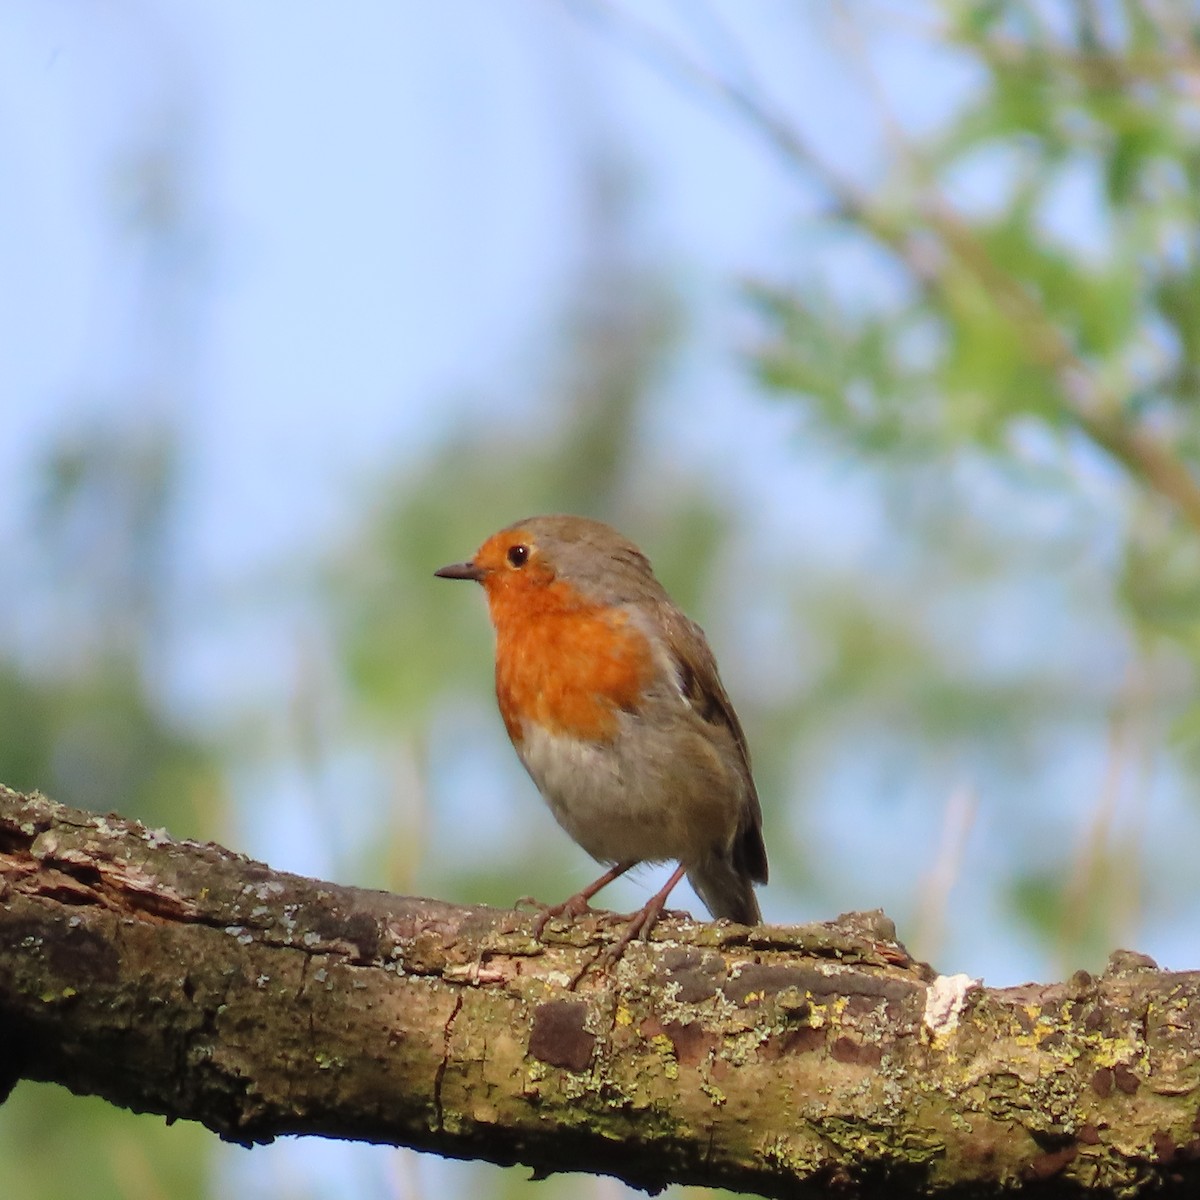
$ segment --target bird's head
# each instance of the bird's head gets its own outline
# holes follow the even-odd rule
[[[563,607],[628,603],[656,596],[662,592],[644,555],[615,529],[601,522],[577,516],[555,515],[529,518],[510,525],[489,537],[470,560],[441,568],[434,574],[443,578],[475,580],[484,586],[494,622],[521,606]]]

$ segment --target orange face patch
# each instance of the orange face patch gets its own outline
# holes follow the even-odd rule
[[[502,591],[511,586],[528,587],[536,583],[547,584],[553,579],[553,573],[538,553],[535,542],[524,529],[504,529],[487,539],[473,557],[472,564],[483,572],[483,582],[490,599],[494,592]]]
[[[523,720],[534,721],[551,731],[591,740],[608,740],[616,731],[618,710],[635,708],[654,670],[648,639],[629,624],[625,616],[586,602],[569,584],[559,580],[548,582],[533,573],[510,574],[499,586],[487,586],[489,607],[497,635],[496,691],[500,710],[511,739],[521,741]]]

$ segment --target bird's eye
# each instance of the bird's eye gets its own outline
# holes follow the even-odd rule
[[[512,567],[517,568],[522,567],[527,561],[530,554],[530,550],[528,546],[524,544],[515,544],[508,549],[506,557],[508,562]]]

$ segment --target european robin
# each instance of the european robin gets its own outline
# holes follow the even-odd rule
[[[640,862],[674,861],[679,865],[663,888],[632,918],[616,952],[655,924],[670,893],[684,873],[712,915],[751,925],[762,920],[752,884],[766,882],[768,871],[757,796],[745,736],[718,674],[715,658],[700,627],[682,613],[658,581],[645,554],[612,527],[591,519],[557,514],[521,520],[488,538],[469,561],[442,567],[435,575],[482,583],[496,635],[495,684],[500,712],[514,748],[561,826],[592,857],[610,867],[599,879],[563,903],[544,909],[536,927],[539,936],[551,916],[584,914],[597,891]]]

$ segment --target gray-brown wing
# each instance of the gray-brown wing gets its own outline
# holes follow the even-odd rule
[[[767,883],[768,865],[762,834],[762,815],[751,767],[749,750],[743,729],[720,679],[715,658],[700,627],[671,605],[662,605],[662,623],[667,632],[667,642],[675,663],[681,692],[696,714],[708,724],[724,727],[731,736],[739,758],[746,784],[747,806],[740,820],[732,851],[735,866],[756,882]]]

